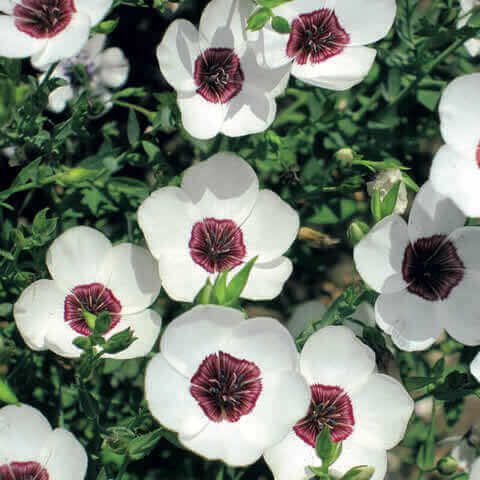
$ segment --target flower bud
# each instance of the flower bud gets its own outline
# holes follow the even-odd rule
[[[79,167],[77,168],[73,168],[64,173],[60,175],[58,179],[61,183],[68,184],[74,184],[79,183],[83,181],[94,179],[98,176],[98,171],[94,170],[87,169],[85,168]]]
[[[375,470],[374,467],[363,465],[354,467],[347,472],[340,480],[370,480],[373,475]]]
[[[458,463],[453,457],[449,456],[442,458],[437,462],[437,468],[438,472],[442,475],[448,476],[453,474],[457,470],[458,464]]]
[[[369,227],[366,223],[359,220],[354,220],[350,225],[347,231],[347,237],[352,245],[356,245],[369,231]]]
[[[399,168],[393,168],[391,169],[382,170],[373,181],[367,183],[367,190],[369,195],[372,196],[378,190],[380,194],[380,200],[383,201],[385,197],[396,182],[402,182],[402,174]],[[408,204],[408,200],[406,187],[404,183],[401,183],[398,193],[396,202],[392,213],[401,215],[406,211]]]
[[[352,149],[350,148],[342,148],[336,152],[335,157],[337,160],[343,164],[349,164],[353,162],[354,158],[354,153]]]

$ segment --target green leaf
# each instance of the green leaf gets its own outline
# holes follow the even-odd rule
[[[79,336],[75,338],[74,338],[72,343],[79,348],[86,351],[87,350],[91,349],[92,344],[89,337],[85,336]]]
[[[322,460],[322,466],[327,467],[334,463],[337,460],[341,453],[342,447],[342,442],[332,442],[330,436],[330,428],[323,428],[317,437],[316,442],[315,448],[317,456]]]
[[[127,134],[128,140],[131,146],[135,147],[140,137],[140,128],[138,120],[136,114],[131,108],[129,111],[127,127]]]
[[[371,198],[370,205],[370,209],[373,217],[376,223],[379,222],[382,218],[382,207],[380,197],[380,193],[377,189],[373,194]]]
[[[116,28],[119,22],[119,18],[115,18],[117,19],[107,20],[100,23],[91,30],[91,32],[96,33],[107,35],[111,34]]]
[[[445,368],[445,359],[442,357],[435,363],[432,369],[432,375],[437,379],[441,378],[444,372]]]
[[[272,20],[272,28],[277,32],[283,34],[287,34],[291,32],[291,27],[289,23],[285,18],[278,16],[274,16]]]
[[[432,417],[429,426],[427,437],[424,443],[421,445],[417,455],[416,462],[419,468],[423,471],[429,471],[434,468],[435,464],[435,421],[436,403],[434,400],[432,407]]]
[[[248,20],[246,29],[249,30],[256,31],[262,29],[271,17],[272,15],[271,9],[263,7],[262,8],[255,10]]]
[[[370,466],[364,465],[360,465],[362,466],[357,466],[350,469],[340,480],[370,480],[374,474],[375,468]]]
[[[408,391],[418,390],[422,389],[434,383],[435,379],[434,379],[427,377],[407,377],[404,382],[406,387]]]
[[[392,214],[396,204],[400,186],[401,185],[401,181],[394,183],[386,195],[381,203],[382,218]]]
[[[134,337],[133,332],[130,328],[128,328],[112,336],[102,347],[105,352],[111,354],[117,353],[124,350],[130,346],[138,337]]]
[[[32,227],[32,232],[34,236],[40,239],[48,241],[49,239],[55,231],[57,224],[57,218],[48,219],[46,215],[49,209],[48,207],[37,213],[34,219]]]
[[[227,285],[227,277],[229,269],[218,274],[212,289],[212,296],[215,301],[218,305],[223,305],[226,299]]]
[[[128,445],[128,456],[134,460],[138,460],[143,458],[148,455],[162,437],[164,433],[164,428],[159,428],[152,432],[142,435],[131,440]]]
[[[110,328],[111,322],[111,316],[109,312],[107,311],[102,311],[96,318],[94,333],[98,335],[101,335],[108,332]]]
[[[420,89],[417,92],[417,100],[429,110],[435,112],[441,96],[441,91],[438,90]]]
[[[226,292],[226,305],[231,305],[238,300],[241,294],[247,283],[249,276],[254,264],[258,258],[258,255],[249,261],[232,279],[229,283]]]
[[[257,3],[262,6],[265,7],[270,8],[274,8],[286,3],[288,3],[293,0],[257,0]]]
[[[213,287],[211,283],[210,278],[207,278],[207,280],[204,286],[198,293],[195,298],[193,303],[195,304],[193,305],[204,305],[212,303],[211,300],[211,296]]]
[[[323,467],[317,467],[309,466],[310,469],[315,475],[317,477],[320,479],[330,480],[331,479],[330,475],[326,472],[325,471]]]
[[[18,405],[19,403],[18,399],[14,393],[8,385],[8,383],[4,380],[0,378],[0,401],[1,401],[8,404],[13,404]]]
[[[82,385],[79,390],[79,399],[81,407],[86,417],[92,420],[96,420],[98,417],[99,408],[97,400],[86,390],[85,386]]]
[[[104,467],[102,467],[96,478],[96,480],[108,480],[108,476],[107,475]]]

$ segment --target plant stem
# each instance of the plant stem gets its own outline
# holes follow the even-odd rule
[[[128,455],[125,455],[122,464],[115,480],[122,480],[123,475],[125,474],[129,463],[130,459]]]
[[[134,110],[142,114],[147,117],[148,121],[149,120],[150,122],[155,114],[156,113],[149,110],[139,106],[126,102],[119,100],[113,100],[113,104],[120,106]]]

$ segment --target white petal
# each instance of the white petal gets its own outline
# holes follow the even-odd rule
[[[199,210],[203,218],[213,217],[217,219],[231,219],[239,226],[250,213],[258,198],[258,178],[252,167],[244,160],[236,154],[226,152],[222,152],[214,155],[206,161],[198,163],[185,171],[182,182],[182,187]]]
[[[480,381],[480,351],[475,357],[471,363],[470,365],[470,369],[471,373],[479,383]]]
[[[175,370],[167,361],[161,353],[153,357],[146,368],[145,381],[145,397],[149,409],[158,421],[167,428],[187,436],[196,435],[207,425],[208,419],[190,392],[190,381]]]
[[[357,308],[352,316],[354,318],[360,321],[366,326],[375,327],[375,312],[373,307],[367,302],[362,302]]]
[[[188,379],[192,377],[206,357],[221,350],[227,353],[231,353],[228,348],[234,329],[245,321],[242,312],[231,308],[211,305],[199,305],[176,318],[168,325],[161,338],[161,351],[168,362]]]
[[[301,375],[295,372],[287,372],[281,375],[267,376],[262,374],[262,391],[253,410],[249,414],[242,417],[239,422],[242,433],[253,443],[264,449],[273,445],[283,440],[299,419],[306,415],[311,399],[310,389]]]
[[[232,48],[239,52],[246,42],[245,28],[249,17],[255,7],[254,3],[249,0],[211,0],[204,9],[200,21],[199,30],[202,35],[208,42],[210,47],[215,48]]]
[[[106,42],[107,36],[103,34],[94,34],[89,40],[87,44],[84,49],[89,58],[93,58],[97,57],[101,53],[104,48]]]
[[[36,39],[27,34],[20,31],[15,25],[13,16],[5,15],[0,15],[0,56],[12,58],[21,58],[30,56],[42,50],[46,44],[46,39]]]
[[[253,257],[258,255],[258,263],[268,262],[276,259],[286,252],[296,238],[300,224],[299,215],[292,207],[280,198],[277,194],[270,190],[261,190],[258,195],[255,205],[248,218],[242,226],[243,237],[248,256]]]
[[[78,348],[72,343],[75,338],[81,336],[81,334],[72,329],[64,320],[63,315],[55,317],[55,322],[52,322],[48,331],[45,337],[45,346],[60,356],[68,358],[79,358],[83,351]]]
[[[120,48],[113,47],[107,49],[101,54],[100,59],[101,68],[100,75],[101,82],[108,87],[115,88],[121,87],[127,80],[130,68],[128,59],[125,56],[123,52]]]
[[[138,338],[126,349],[121,352],[114,354],[104,354],[102,358],[128,359],[146,356],[152,349],[158,338],[160,332],[162,320],[159,314],[149,309],[142,312],[131,315],[122,316],[121,321],[104,337],[107,339],[116,334],[129,327],[133,330],[134,336]]]
[[[289,68],[289,65],[293,60],[287,55],[286,51],[289,38],[289,35],[280,34],[276,32],[270,27],[267,25],[261,30],[257,41],[259,46],[260,46],[257,51],[257,58],[269,68],[275,68],[284,67]]]
[[[78,11],[73,14],[70,22],[65,29],[54,37],[48,39],[43,49],[39,52],[32,56],[31,63],[36,68],[40,68],[45,65],[53,63],[59,60],[72,57],[79,53],[88,41],[89,32],[92,25],[89,16]]]
[[[465,216],[451,199],[436,191],[433,187],[431,182],[427,181],[421,188],[417,194],[413,203],[409,218],[408,229],[410,239],[413,244],[418,238],[427,237],[438,234],[449,234],[465,224]]]
[[[111,247],[110,241],[99,231],[89,227],[79,226],[69,229],[55,239],[47,252],[46,260],[47,266],[52,277],[64,288],[68,290],[76,286],[90,283],[98,281],[98,272],[104,259]]]
[[[96,24],[105,17],[113,2],[113,0],[75,0],[75,5],[78,11],[82,12],[90,17],[92,27]]]
[[[56,323],[58,320],[63,321],[64,311],[65,292],[59,289],[55,281],[51,280],[38,280],[29,286],[24,290],[14,306],[14,316],[17,327],[20,333],[29,347],[35,350],[42,350],[46,348],[45,337],[51,325]]]
[[[211,103],[195,92],[189,93],[179,92],[177,96],[177,101],[182,117],[182,124],[189,134],[199,139],[209,139],[215,137],[221,130],[227,111],[226,106],[219,103]]]
[[[396,4],[395,0],[357,0],[353,3],[349,0],[336,0],[334,11],[342,28],[347,32],[350,37],[350,44],[355,45],[362,45],[375,42],[386,36],[392,25],[396,14]]]
[[[466,345],[480,345],[480,317],[478,297],[478,293],[480,285],[480,272],[467,269],[464,272],[464,276],[458,285],[452,289],[448,297],[441,302],[438,307],[438,321],[454,339]]]
[[[57,428],[44,441],[44,445],[42,452],[43,464],[48,472],[49,476],[49,480],[62,480],[66,478],[73,480],[84,480],[86,473],[88,460],[86,452],[84,448],[73,434],[62,428]]]
[[[15,6],[16,5],[14,1],[12,0],[0,0],[0,11],[1,11],[7,14],[12,14]]]
[[[160,67],[161,72],[169,84],[177,90],[191,92],[195,90],[196,86],[194,80],[194,67],[195,61],[201,53],[198,41],[198,33],[194,26],[189,22],[182,19],[178,19],[171,23],[157,49],[157,57]]]
[[[480,40],[476,39],[470,39],[465,42],[464,45],[470,55],[474,57],[480,54]]]
[[[264,455],[264,459],[272,472],[275,480],[306,480],[315,476],[308,466],[321,466],[321,461],[317,456],[313,447],[309,445],[296,435],[293,429],[283,441],[272,447],[265,450]]]
[[[161,256],[158,260],[159,275],[162,280],[162,286],[168,295],[172,300],[184,302],[192,302],[197,294],[205,284],[210,275],[205,269],[194,262],[189,252],[185,251],[173,251]]]
[[[40,461],[41,451],[46,439],[51,434],[51,428],[47,419],[42,415],[40,411],[27,405],[16,406],[8,405],[0,409],[0,462],[5,463],[16,461]]]
[[[342,452],[339,458],[331,467],[332,473],[339,477],[355,466],[364,465],[373,466],[375,470],[371,480],[384,480],[387,468],[387,455],[385,450],[383,450],[372,448],[368,445],[353,443],[349,438],[343,442]]]
[[[238,423],[224,422],[219,423],[209,422],[206,427],[198,434],[192,437],[188,437],[180,435],[179,440],[184,446],[209,460],[221,460],[231,466],[244,466],[252,464],[262,456],[262,449],[257,446],[244,437]]]
[[[304,65],[293,62],[291,73],[306,83],[311,83],[317,86],[328,86],[327,88],[338,90],[344,90],[353,86],[361,82],[368,73],[373,64],[376,53],[374,49],[366,47],[345,47],[342,52],[320,63],[314,63],[308,62]]]
[[[306,342],[300,355],[300,369],[310,385],[316,383],[338,386],[344,390],[349,391],[364,383],[375,369],[375,352],[357,339],[351,330],[342,326],[329,326],[316,331]]]
[[[457,253],[461,260],[467,270],[475,270],[476,272],[480,272],[480,257],[478,254],[478,247],[480,240],[480,229],[476,227],[467,227],[459,228],[452,233],[448,238],[448,240],[452,241],[457,250]]]
[[[431,346],[440,335],[442,331],[442,327],[437,318],[437,313],[441,306],[436,302],[427,301],[416,295],[404,290],[403,291],[387,294],[382,294],[376,301],[375,308],[377,324],[388,334],[392,336],[392,341],[401,349],[407,351],[412,351],[423,350]]]
[[[265,317],[257,317],[245,321],[241,323],[233,329],[226,352],[238,358],[247,360],[256,364],[261,370],[262,376],[267,375],[272,372],[276,374],[287,371],[296,371],[298,360],[298,352],[291,336],[287,329],[276,319]]]
[[[157,263],[146,249],[132,244],[124,243],[115,246],[108,251],[103,261],[98,275],[99,281],[112,291],[115,297],[120,301],[122,308],[122,314],[126,315],[142,311],[151,305],[158,296],[161,286],[158,270]]]
[[[372,374],[360,388],[353,391],[350,396],[353,407],[355,424],[351,439],[354,443],[384,450],[392,448],[400,442],[405,434],[408,423],[414,407],[414,402],[400,383],[391,377],[381,374]]]
[[[438,151],[434,157],[430,172],[430,180],[432,185],[438,192],[451,198],[467,216],[475,217],[480,216],[480,190],[477,188],[480,183],[480,169],[474,159],[465,156],[455,151],[448,145],[444,145]]]
[[[441,132],[445,141],[452,146],[455,150],[469,158],[474,159],[476,150],[480,140],[480,132],[478,126],[478,111],[480,107],[480,95],[479,91],[480,81],[480,73],[476,73],[458,77],[451,82],[445,89],[442,95],[439,106],[440,124]]]
[[[470,475],[471,480],[479,480],[480,478],[480,458],[476,458],[478,459],[474,461],[471,468]]]
[[[68,101],[74,98],[74,92],[71,86],[67,85],[56,89],[49,95],[49,99],[48,108],[55,113],[59,113],[63,111],[66,107]]]
[[[354,248],[354,259],[356,268],[366,283],[371,286],[374,290],[381,292],[386,291],[399,291],[405,284],[401,275],[402,264],[405,250],[409,242],[407,226],[404,220],[399,215],[390,215],[379,222]]]
[[[202,216],[189,197],[183,190],[177,187],[164,187],[152,193],[140,206],[137,212],[138,223],[145,236],[149,248],[155,258],[188,250],[188,245],[195,222],[200,221]]]
[[[282,256],[270,262],[264,263],[256,263],[253,267],[246,285],[241,295],[242,298],[253,300],[268,300],[277,297],[281,292],[285,283],[290,276],[293,270],[292,262],[287,258]],[[232,275],[236,272],[232,270]]]
[[[321,319],[326,310],[326,308],[324,304],[318,300],[311,300],[313,301],[308,301],[301,304],[296,307],[291,317],[288,321],[286,326],[294,338],[295,338],[314,321]]]

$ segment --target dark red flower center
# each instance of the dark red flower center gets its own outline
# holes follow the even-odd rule
[[[243,235],[241,229],[231,220],[218,220],[214,218],[206,218],[201,222],[197,222],[193,227],[189,243],[190,253],[193,260],[210,273],[223,272],[228,268],[240,265],[246,254],[246,250],[243,240]]]
[[[327,8],[323,8],[307,14],[302,14],[293,20],[291,27],[291,31],[287,45],[287,56],[294,59],[298,64],[303,65],[309,61],[313,63],[319,63],[342,52],[344,48],[350,41],[350,37],[340,25],[338,20],[333,10]]]
[[[85,312],[97,316],[103,312],[107,312],[111,314],[111,319],[110,330],[114,328],[120,320],[121,304],[109,289],[100,283],[93,283],[84,285],[76,286],[65,299],[64,306],[64,316],[65,322],[68,322],[71,328],[82,335],[90,336],[91,330],[86,321]]]
[[[16,27],[21,31],[35,38],[52,38],[64,30],[70,22],[75,11],[74,0],[20,0],[14,9],[13,13]]]
[[[403,278],[408,285],[408,291],[430,301],[442,300],[447,298],[453,288],[457,286],[464,276],[465,267],[458,255],[456,248],[452,242],[448,240],[446,235],[432,235],[434,236],[417,239],[414,244],[409,244],[405,250],[402,267]]]
[[[311,446],[315,447],[318,434],[326,427],[330,429],[330,436],[332,441],[336,442],[344,440],[349,437],[353,430],[355,424],[352,405],[349,397],[340,387],[334,386],[328,386],[320,384],[313,384],[311,387],[311,403],[307,415],[294,426],[295,433],[305,442]]]
[[[220,422],[224,420],[231,422],[236,422],[243,416],[252,411],[262,390],[261,374],[260,370],[254,363],[236,358],[222,351],[207,356],[191,379],[190,392],[209,419],[215,422]]]
[[[242,88],[244,77],[239,58],[235,53],[233,49],[225,48],[209,48],[199,55],[195,62],[194,75],[195,82],[198,87],[196,91],[208,102],[225,104],[239,93]]]
[[[14,462],[0,466],[0,480],[49,480],[49,473],[37,462],[31,461],[29,462]]]

